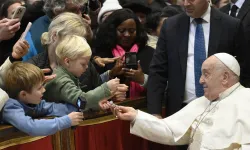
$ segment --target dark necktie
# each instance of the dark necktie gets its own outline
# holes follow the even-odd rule
[[[235,17],[236,17],[236,13],[238,8],[236,5],[233,5],[231,9],[231,11],[230,16]]]
[[[199,82],[201,75],[201,68],[202,64],[206,58],[205,41],[203,29],[202,24],[203,19],[201,18],[196,18],[195,21],[197,25],[196,28],[195,38],[194,51],[194,64],[195,82],[195,88],[196,96],[199,97],[203,96],[204,94],[203,86],[199,83]]]

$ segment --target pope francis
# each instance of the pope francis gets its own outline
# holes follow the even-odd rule
[[[189,144],[188,150],[218,150],[222,149],[229,150],[239,149],[246,150],[250,149],[250,89],[241,86],[239,82],[240,71],[240,67],[236,59],[232,56],[226,53],[217,53],[205,60],[202,66],[202,75],[199,82],[203,85],[204,91],[204,96],[196,99],[179,111],[171,116],[164,119],[159,119],[147,113],[128,107],[119,106],[110,104],[111,109],[113,112],[119,119],[131,121],[131,127],[130,132],[143,138],[159,143],[169,145],[180,145]]]

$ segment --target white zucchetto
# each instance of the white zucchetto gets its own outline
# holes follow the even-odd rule
[[[238,76],[240,76],[240,66],[237,60],[231,55],[227,53],[217,53],[213,55],[216,57],[225,65],[233,72]]]

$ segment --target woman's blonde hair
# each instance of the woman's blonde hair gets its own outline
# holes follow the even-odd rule
[[[44,80],[44,75],[42,70],[36,66],[32,64],[23,62],[14,62],[11,66],[6,72],[5,78],[4,83],[5,81],[5,89],[11,98],[18,98],[19,93],[22,91],[22,90],[30,93],[34,87],[38,84],[42,83]]]
[[[79,36],[73,35],[68,35],[63,38],[57,46],[56,49],[56,54],[58,58],[59,63],[63,61],[65,59],[63,58],[68,58],[72,60],[74,60],[80,57],[85,56],[83,57],[91,56],[92,52],[91,53],[91,49],[89,45],[85,39],[85,38]]]
[[[81,17],[76,14],[67,12],[66,12],[59,15],[53,19],[49,27],[48,32],[44,32],[41,37],[41,42],[43,46],[51,44],[53,41],[53,36],[55,36],[60,39],[67,35],[76,35],[81,36],[87,39],[87,40],[91,40],[93,34],[91,29],[88,23]]]

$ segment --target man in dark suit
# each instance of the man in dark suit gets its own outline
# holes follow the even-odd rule
[[[154,55],[151,63],[148,84],[148,109],[149,113],[157,115],[160,117],[164,92],[167,85],[166,110],[166,114],[170,115],[178,111],[185,105],[194,99],[203,95],[203,88],[198,82],[201,75],[200,71],[202,62],[209,56],[215,53],[222,52],[226,52],[236,57],[239,62],[243,63],[243,57],[245,53],[245,38],[240,36],[243,34],[242,26],[239,20],[231,17],[210,6],[208,0],[185,0],[184,5],[186,13],[183,13],[169,18],[164,22]]]
[[[231,0],[231,3],[230,3],[226,5],[220,9],[221,11],[233,17],[240,19],[243,25],[244,33],[247,43],[247,48],[249,52],[250,53],[250,0]],[[244,67],[243,70],[245,73],[241,75],[241,80],[243,85],[247,87],[250,87],[250,82],[248,77],[246,77],[244,76],[250,73],[247,73],[250,69],[248,66],[242,66]],[[248,57],[246,60],[246,61],[250,61]],[[249,53],[247,56],[250,56],[250,54]],[[245,63],[248,64],[250,63]]]

